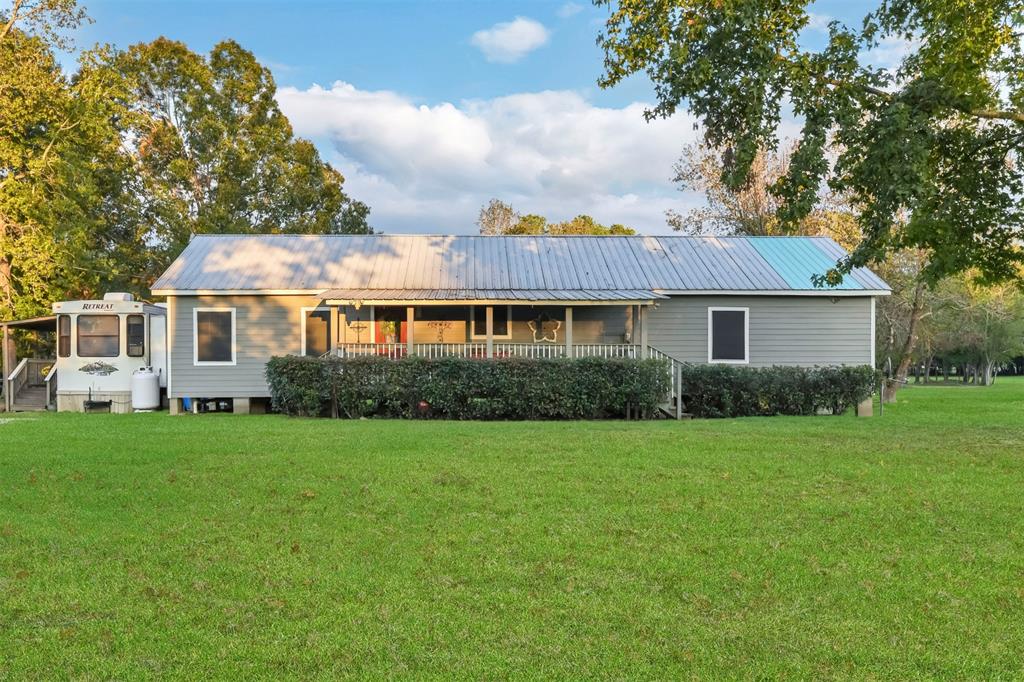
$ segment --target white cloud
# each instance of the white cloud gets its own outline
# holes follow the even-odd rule
[[[862,61],[877,68],[893,69],[898,67],[906,56],[918,49],[921,40],[915,39],[909,40],[903,37],[887,36],[880,39],[877,46],[861,54]]]
[[[664,232],[666,208],[684,209],[698,200],[678,192],[671,183],[672,167],[684,145],[696,139],[692,117],[684,114],[647,123],[642,116],[645,105],[637,102],[621,108],[597,107],[572,90],[516,94],[492,99],[425,105],[390,91],[367,91],[339,81],[328,90],[317,85],[305,90],[280,88],[278,101],[299,135],[316,139],[332,162],[345,173],[350,193],[372,206],[372,223],[386,231],[472,232],[479,207],[492,197],[503,198],[523,213],[539,213],[558,221],[585,212],[605,223],[624,222],[644,232]]]
[[[549,32],[540,22],[524,17],[516,17],[513,21],[498,23],[489,28],[478,31],[471,36],[471,43],[482,51],[486,59],[491,62],[514,63],[530,52],[546,44],[549,38]]]
[[[563,19],[571,17],[582,11],[583,6],[575,2],[570,1],[563,4],[557,11],[557,15]]]
[[[808,12],[808,21],[806,28],[813,31],[818,31],[827,32],[829,28],[829,23],[834,20],[831,16],[814,12]]]

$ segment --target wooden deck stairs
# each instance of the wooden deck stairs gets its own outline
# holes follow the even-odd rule
[[[18,391],[13,397],[13,411],[17,412],[38,411],[45,411],[47,408],[47,390],[45,386],[36,386],[27,384]]]

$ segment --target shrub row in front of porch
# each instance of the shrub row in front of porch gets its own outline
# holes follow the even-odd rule
[[[669,388],[668,363],[653,359],[600,358],[548,359],[505,358],[488,360],[457,358],[428,359],[414,356],[398,359],[375,357],[337,358],[313,358],[289,356],[271,358],[266,371],[275,410],[295,416],[385,417],[493,420],[548,419],[589,419],[623,417],[628,405],[642,415],[652,416],[658,404],[665,401]]]
[[[682,365],[682,394],[687,413],[703,418],[787,415],[815,415],[822,409],[838,416],[870,396],[879,379],[876,370],[869,366],[796,367],[780,366],[762,368],[740,367],[729,365]]]

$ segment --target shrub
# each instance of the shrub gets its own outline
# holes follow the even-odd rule
[[[369,416],[492,420],[497,419],[591,419],[623,416],[630,405],[641,415],[651,416],[669,392],[668,364],[662,360],[609,359],[603,358],[559,359],[507,358],[487,360],[456,358],[430,359],[414,356],[396,360],[372,356],[352,358],[307,358],[290,356],[273,358],[266,367],[274,408],[289,415],[316,416],[336,410],[339,416],[354,418]]]
[[[729,365],[682,365],[682,393],[687,412],[699,417],[728,417],[784,415],[814,415],[821,409],[838,415],[872,395],[877,379],[877,372],[869,366],[814,367],[782,367],[754,368]]]

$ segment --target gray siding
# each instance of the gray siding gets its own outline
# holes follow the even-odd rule
[[[189,296],[173,298],[173,345],[171,349],[170,397],[268,397],[269,393],[265,377],[265,365],[271,356],[301,353],[300,308],[316,306],[317,298],[301,296]],[[193,362],[193,311],[195,307],[236,308],[236,366],[196,366]]]
[[[867,297],[842,297],[833,303],[829,297],[769,296],[674,296],[648,311],[648,344],[683,361],[698,363],[707,361],[707,307],[712,306],[734,306],[750,308],[750,362],[751,366],[860,364],[871,363],[871,299]],[[268,397],[264,366],[271,356],[301,353],[300,308],[316,306],[318,298],[303,296],[173,296],[171,319],[173,337],[170,352],[170,397]],[[236,364],[232,366],[196,366],[193,362],[193,309],[197,307],[236,308]],[[622,343],[625,331],[632,326],[627,306],[574,306],[574,343]],[[523,320],[539,312],[535,309],[514,307],[513,342],[529,342],[533,339]],[[430,342],[434,339],[417,328],[418,342]],[[553,319],[565,319],[560,315],[552,314]],[[565,340],[562,328],[558,340]]]
[[[170,397],[268,397],[269,393],[265,378],[265,365],[271,356],[301,353],[301,308],[317,306],[319,298],[304,296],[252,296],[173,296],[173,346],[171,350],[171,376]],[[236,364],[232,366],[194,365],[193,310],[197,308],[235,308],[236,326]],[[627,306],[574,307],[574,343],[622,343],[627,316]],[[513,342],[532,342],[532,334],[525,322],[540,313],[539,307],[513,306]],[[436,342],[436,333],[423,322],[417,322],[416,339],[419,343]],[[545,308],[553,319],[564,319],[563,308]],[[338,319],[342,329],[340,342],[345,342],[345,308]],[[368,311],[362,310],[362,320],[369,321]],[[559,342],[564,340],[564,326],[559,331]],[[363,340],[368,342],[369,336],[364,330]]]
[[[810,297],[792,296],[675,296],[649,311],[648,344],[685,362],[702,363],[708,361],[707,310],[710,306],[749,307],[749,352],[750,366],[872,364],[874,360],[871,353],[871,297],[841,297],[834,302],[827,296]]]

